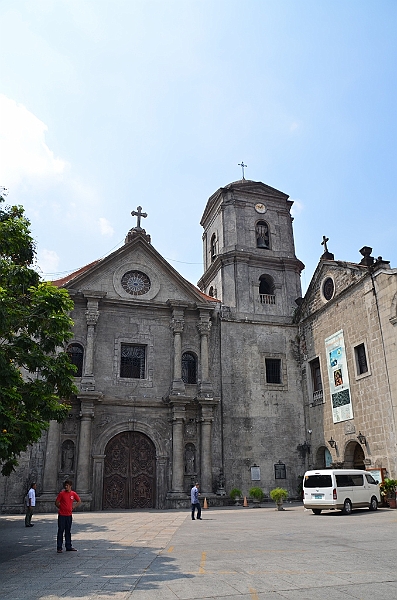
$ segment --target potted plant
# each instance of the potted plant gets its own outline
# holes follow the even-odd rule
[[[263,499],[264,495],[263,490],[259,487],[251,487],[249,491],[249,496],[253,499],[254,503],[254,504],[258,505]]]
[[[242,493],[240,489],[236,488],[234,488],[230,491],[229,495],[232,500],[235,501],[235,505],[237,506],[239,505],[239,501],[242,497]]]
[[[288,496],[288,492],[287,490],[283,488],[277,487],[270,491],[270,496],[273,501],[277,504],[277,510],[284,510],[283,506],[283,502]]]
[[[385,478],[383,482],[380,485],[380,492],[383,498],[388,504],[390,508],[397,508],[396,496],[397,486],[397,480],[395,479]]]

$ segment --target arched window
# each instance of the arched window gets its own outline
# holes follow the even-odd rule
[[[216,234],[214,233],[211,237],[210,249],[211,261],[214,261],[216,257],[217,254],[216,249]]]
[[[271,276],[264,274],[259,277],[259,296],[261,304],[275,304],[275,289],[274,282]]]
[[[189,352],[185,352],[182,356],[182,379],[185,384],[197,384],[197,362],[196,357],[193,353]]]
[[[74,376],[77,377],[82,377],[83,367],[84,350],[81,344],[75,343],[71,343],[68,347],[66,351],[72,364],[77,367],[77,371]]]
[[[257,248],[263,248],[267,249],[270,248],[270,244],[269,229],[268,224],[264,221],[258,221],[255,228],[256,234],[256,242]]]

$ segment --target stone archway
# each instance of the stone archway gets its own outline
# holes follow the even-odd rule
[[[361,469],[365,470],[365,466],[364,461],[365,457],[364,452],[361,445],[354,441],[350,441],[347,445],[345,450],[344,463],[344,468],[348,468]]]
[[[124,431],[113,437],[106,446],[105,452],[103,494],[103,509],[155,508],[156,456],[155,446],[148,436],[140,432],[134,431]]]
[[[328,449],[325,446],[321,446],[317,449],[314,469],[323,469],[328,468],[331,466],[332,460],[332,456]]]

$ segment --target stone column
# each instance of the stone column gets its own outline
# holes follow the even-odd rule
[[[166,477],[167,469],[167,465],[168,461],[167,456],[156,456],[156,467],[157,489],[157,497],[156,508],[161,509],[165,509],[166,507],[164,502],[166,494],[168,487],[168,483]]]
[[[219,398],[211,398],[207,397],[198,399],[201,406],[201,467],[200,471],[201,483],[201,493],[208,495],[213,493],[212,484],[212,424],[214,420],[214,409],[219,403]]]
[[[184,307],[174,307],[170,326],[173,332],[174,338],[174,351],[173,374],[173,379],[171,389],[171,393],[172,395],[185,393],[185,385],[182,379],[182,341],[181,337],[184,326]]]
[[[89,291],[90,292],[82,292],[87,299],[87,309],[85,313],[87,325],[87,332],[84,367],[83,376],[81,382],[81,390],[95,390],[94,365],[94,351],[95,329],[100,314],[98,309],[99,303],[99,299],[105,295],[102,291],[97,293]]]
[[[82,496],[90,494],[90,477],[91,455],[91,440],[92,420],[94,416],[94,405],[92,397],[86,398],[85,396],[79,395],[78,397],[81,401],[81,409],[80,414],[81,420],[80,424],[79,443],[77,470],[77,476],[76,491]]]
[[[213,392],[211,383],[209,379],[209,345],[208,341],[211,325],[209,312],[207,311],[200,310],[200,320],[197,326],[200,334],[200,361],[201,367],[199,391],[201,395],[212,396]]]
[[[203,415],[201,421],[201,494],[210,494],[213,492],[212,487],[212,452],[211,435],[213,418],[212,413],[212,407],[203,407],[202,412]]]
[[[43,493],[41,497],[43,499],[49,498],[54,502],[55,498],[59,491],[58,486],[59,453],[60,447],[60,426],[55,420],[51,420],[49,426],[47,437],[46,451],[43,481]]]
[[[173,429],[172,448],[173,452],[172,459],[172,493],[183,493],[184,469],[183,436],[183,426],[185,418],[185,405],[174,404],[172,421]]]

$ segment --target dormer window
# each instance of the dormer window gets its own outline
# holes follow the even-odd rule
[[[270,247],[269,228],[266,222],[261,220],[256,223],[256,229],[255,227],[256,235],[256,242],[257,248],[269,249]]]

